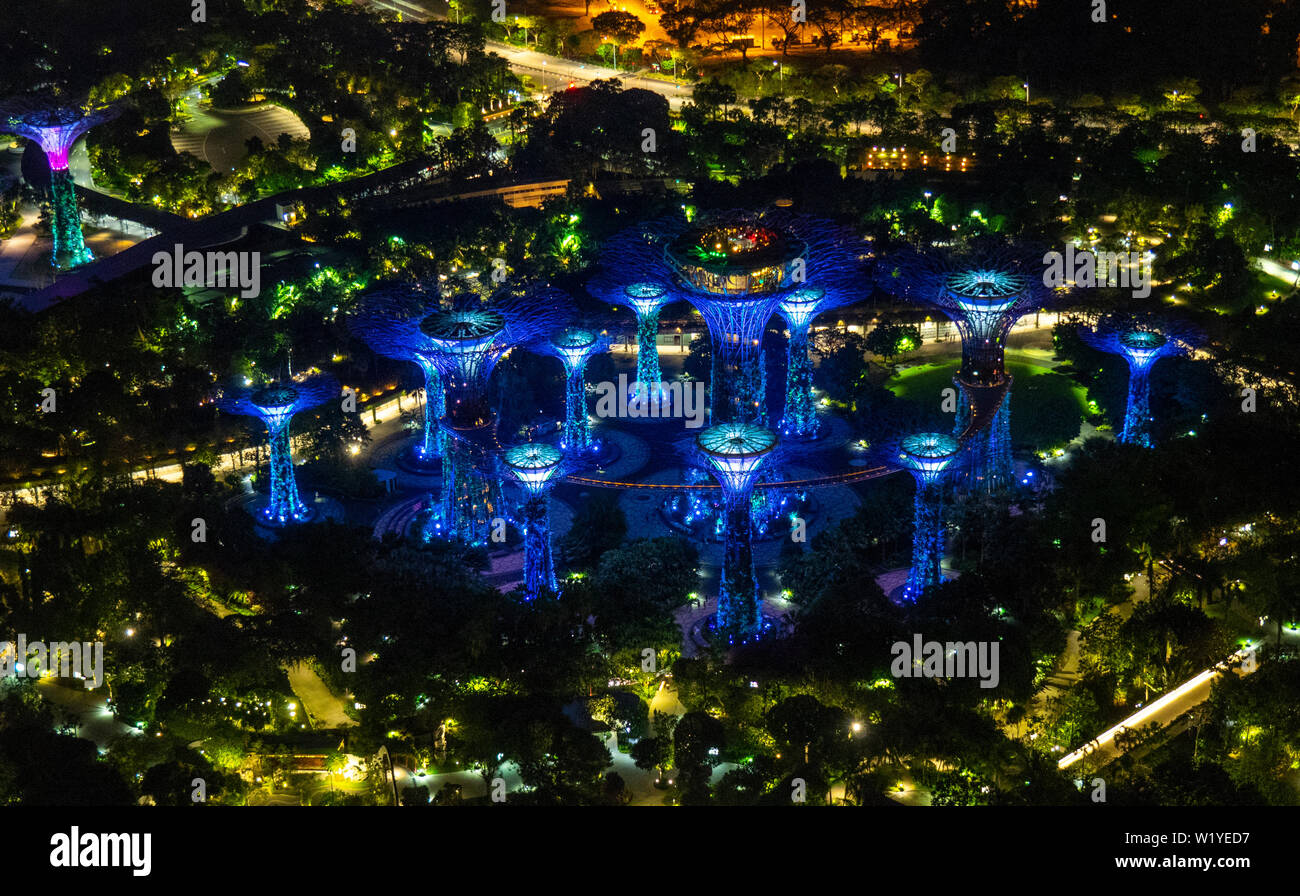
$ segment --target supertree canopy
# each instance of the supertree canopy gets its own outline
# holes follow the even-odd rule
[[[536,343],[535,350],[559,357],[566,371],[565,420],[561,445],[570,457],[584,453],[593,447],[586,406],[585,373],[587,364],[591,357],[608,350],[611,341],[606,331],[587,326],[569,326]]]
[[[425,395],[423,433],[419,443],[411,450],[411,459],[418,466],[431,464],[442,456],[445,446],[445,436],[437,422],[446,412],[446,400],[441,374],[431,358],[432,341],[414,323],[441,306],[440,297],[407,287],[378,287],[363,294],[358,311],[351,317],[351,329],[367,343],[377,354],[397,360],[415,362],[423,372]]]
[[[309,519],[311,514],[298,492],[293,471],[290,426],[293,416],[300,411],[318,406],[340,395],[340,385],[333,376],[318,374],[299,379],[273,384],[258,388],[234,388],[224,391],[217,399],[218,408],[228,413],[259,417],[267,425],[270,456],[270,495],[268,503],[261,511],[261,517],[268,524],[281,526]]]
[[[912,564],[903,594],[905,600],[914,600],[927,588],[940,583],[940,567],[943,549],[942,502],[942,482],[945,474],[960,454],[961,446],[954,436],[938,433],[920,433],[904,437],[898,444],[892,461],[912,473],[916,481]]]
[[[1130,373],[1124,425],[1118,440],[1150,447],[1153,443],[1149,377],[1153,366],[1161,358],[1188,353],[1202,343],[1204,337],[1199,330],[1185,323],[1171,319],[1143,318],[1120,314],[1113,314],[1101,318],[1093,328],[1081,328],[1080,336],[1086,343],[1101,351],[1122,355],[1128,363]]]
[[[563,473],[564,455],[553,446],[538,444],[525,444],[508,449],[502,453],[501,459],[504,470],[523,487],[524,495],[521,526],[524,538],[524,580],[527,599],[532,600],[545,588],[555,593],[557,587],[550,536],[548,503],[550,489],[555,479]]]
[[[1036,256],[1029,248],[983,245],[955,251],[905,252],[887,263],[879,285],[910,300],[938,309],[956,324],[962,339],[962,363],[954,382],[961,395],[954,431],[970,449],[970,471],[974,480],[990,491],[1013,481],[1010,429],[1010,389],[1013,378],[1005,370],[1005,340],[1018,318],[1056,299],[1055,291],[1044,284],[1040,252]]]
[[[762,466],[770,460],[779,439],[773,431],[750,424],[728,423],[706,428],[694,441],[704,464],[722,486],[726,521],[723,565],[719,588],[717,628],[729,641],[742,640],[758,633],[761,625],[761,597],[753,561],[750,498]]]
[[[51,200],[53,215],[53,265],[64,270],[94,259],[85,244],[81,229],[80,212],[69,167],[69,156],[74,143],[90,128],[116,117],[120,110],[114,106],[83,107],[62,104],[55,100],[31,98],[0,103],[0,132],[14,133],[27,138],[38,144],[44,152],[51,171]]]

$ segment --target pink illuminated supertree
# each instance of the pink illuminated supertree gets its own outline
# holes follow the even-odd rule
[[[62,270],[93,260],[93,256],[85,245],[80,222],[80,214],[69,166],[69,156],[74,143],[92,127],[116,117],[120,110],[115,106],[84,107],[59,103],[55,101],[30,98],[9,101],[0,106],[0,131],[21,135],[38,144],[44,152],[51,171],[51,201],[53,213],[53,264]]]

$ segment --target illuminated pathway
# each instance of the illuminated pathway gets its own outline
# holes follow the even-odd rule
[[[1119,757],[1124,751],[1115,742],[1115,737],[1126,729],[1134,732],[1152,722],[1157,722],[1163,728],[1209,698],[1212,685],[1216,680],[1236,664],[1237,675],[1251,674],[1242,670],[1239,664],[1262,643],[1256,641],[1236,652],[1223,662],[1202,672],[1182,685],[1151,703],[1075,751],[1060,759],[1057,766],[1064,771],[1087,757],[1092,767],[1098,768]],[[1259,667],[1256,663],[1251,672]]]

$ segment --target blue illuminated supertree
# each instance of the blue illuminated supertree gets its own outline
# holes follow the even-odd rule
[[[0,106],[0,132],[18,134],[38,144],[44,152],[50,168],[53,242],[52,262],[57,268],[66,269],[93,260],[93,255],[85,245],[73,179],[69,169],[69,156],[74,143],[90,128],[116,117],[120,111],[116,106],[83,107],[63,104],[48,98],[11,99]]]
[[[340,396],[340,384],[333,376],[319,374],[256,388],[229,388],[217,398],[217,406],[227,413],[259,417],[267,425],[270,460],[270,494],[268,502],[259,515],[266,524],[282,526],[305,521],[312,515],[298,493],[293,469],[290,424],[293,416],[302,410],[315,407]]]
[[[953,381],[961,396],[954,431],[970,451],[970,468],[973,479],[989,491],[1010,484],[1013,474],[1010,428],[1010,396],[1013,379],[1005,370],[1005,340],[1018,318],[1056,299],[1056,291],[1044,284],[1042,257],[1026,247],[978,247],[956,251],[906,252],[888,261],[879,282],[882,287],[916,302],[937,308],[957,325],[962,341],[962,364]]]
[[[941,562],[943,550],[942,485],[945,474],[960,455],[961,445],[954,436],[938,433],[920,433],[904,437],[898,444],[891,461],[911,472],[916,481],[912,563],[903,593],[904,600],[913,601],[928,588],[941,582]]]
[[[1152,447],[1152,417],[1150,409],[1150,373],[1156,362],[1165,357],[1189,353],[1204,341],[1201,332],[1188,324],[1171,319],[1141,318],[1120,314],[1104,316],[1093,328],[1080,328],[1080,337],[1088,344],[1101,351],[1124,356],[1130,370],[1124,425],[1119,437],[1120,442]]]
[[[607,240],[602,250],[599,271],[587,282],[587,290],[595,297],[612,305],[627,307],[634,312],[637,322],[637,384],[644,384],[646,390],[657,389],[662,381],[658,350],[658,330],[660,313],[663,308],[679,298],[672,289],[672,279],[663,264],[661,223],[652,221],[621,231]]]
[[[724,558],[720,582],[716,627],[731,643],[757,634],[761,626],[761,595],[753,562],[750,499],[761,468],[771,457],[778,441],[776,433],[752,424],[726,423],[713,426],[700,433],[694,442],[703,463],[722,488],[726,524],[724,536]]]
[[[784,412],[779,427],[783,436],[798,438],[812,438],[818,433],[818,423],[812,391],[813,367],[809,351],[809,332],[814,318],[823,312],[850,303],[860,296],[841,290],[827,291],[822,285],[796,289],[786,294],[777,306],[787,323],[789,334]]]
[[[525,495],[522,507],[521,524],[524,540],[524,580],[527,599],[533,601],[544,588],[554,592],[558,590],[555,574],[549,527],[549,491],[555,480],[563,473],[564,455],[552,446],[540,444],[526,444],[507,449],[501,455],[503,469],[523,488]]]
[[[587,364],[591,357],[608,350],[611,341],[606,331],[589,326],[569,326],[540,341],[534,346],[535,350],[558,357],[564,365],[566,376],[565,403],[565,420],[561,444],[566,454],[572,458],[595,447],[591,436],[586,405],[585,373]]]
[[[418,327],[418,322],[429,313],[441,308],[441,297],[411,288],[390,286],[371,289],[362,296],[358,311],[352,316],[351,327],[376,353],[397,360],[414,362],[423,372],[425,394],[423,432],[420,441],[412,447],[409,460],[418,468],[432,467],[444,454],[446,438],[437,421],[446,413],[446,400],[441,374],[431,358],[433,343]]]
[[[515,347],[531,343],[562,325],[568,310],[555,291],[537,287],[500,289],[485,302],[473,294],[454,297],[446,308],[435,309],[410,324],[428,338],[427,358],[442,375],[448,403],[440,425],[449,437],[443,454],[441,518],[434,529],[444,537],[458,537],[470,543],[484,543],[500,506],[500,482],[489,468],[496,452],[496,417],[489,400],[488,379],[499,361]]]

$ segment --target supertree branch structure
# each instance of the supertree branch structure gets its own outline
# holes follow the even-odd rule
[[[1006,339],[1018,318],[1058,299],[1057,291],[1045,285],[1041,255],[1028,247],[985,245],[958,251],[904,252],[882,267],[880,286],[909,300],[937,309],[956,324],[962,340],[962,363],[954,382],[961,396],[954,430],[968,448],[971,478],[990,491],[1011,483],[1013,474],[1010,429],[1010,399],[1012,378],[1005,369]]]
[[[593,446],[586,405],[585,373],[588,361],[594,356],[608,350],[610,343],[608,332],[593,325],[577,325],[564,328],[541,340],[532,348],[540,353],[549,354],[561,359],[566,375],[565,402],[565,419],[561,445],[567,456],[574,457],[589,451]]]
[[[943,550],[942,485],[945,475],[960,455],[961,445],[955,437],[939,433],[920,433],[904,437],[897,445],[890,460],[912,473],[916,483],[914,503],[914,523],[912,563],[903,593],[904,600],[913,601],[928,588],[941,582],[941,562]]]
[[[431,359],[432,342],[415,324],[427,314],[441,307],[441,297],[411,288],[390,286],[372,289],[365,293],[357,312],[350,318],[351,329],[377,354],[396,360],[414,362],[422,371],[425,393],[423,431],[419,443],[412,448],[412,459],[419,465],[432,464],[443,456],[446,438],[437,421],[446,413],[446,400],[441,373]]]
[[[318,406],[340,396],[340,383],[331,375],[317,374],[299,379],[277,383],[258,388],[234,388],[224,391],[217,399],[217,407],[228,413],[261,418],[267,427],[270,458],[270,498],[261,512],[262,520],[270,525],[281,526],[306,521],[312,515],[299,495],[293,470],[290,425],[294,414]]]
[[[1080,329],[1080,338],[1098,350],[1123,356],[1129,366],[1129,381],[1124,424],[1118,441],[1153,447],[1153,420],[1150,408],[1150,373],[1155,364],[1162,358],[1190,353],[1203,342],[1203,334],[1193,326],[1174,319],[1113,314],[1101,318],[1093,327]]]
[[[521,524],[524,542],[524,579],[526,599],[533,600],[544,590],[558,592],[552,551],[549,520],[549,494],[554,481],[563,474],[565,462],[563,453],[550,445],[527,444],[506,449],[500,456],[503,470],[522,487],[524,495],[521,511]]]
[[[0,105],[0,131],[20,135],[38,144],[45,154],[51,173],[51,200],[53,215],[53,264],[60,269],[67,269],[93,260],[93,256],[85,245],[74,184],[69,168],[69,156],[74,143],[92,127],[116,117],[120,110],[114,106],[83,107],[61,104],[53,100],[32,99],[12,100]]]
[[[775,432],[755,425],[739,423],[727,423],[713,426],[701,432],[695,441],[696,452],[700,462],[721,485],[725,516],[724,555],[719,591],[716,630],[732,643],[755,636],[761,628],[761,598],[753,560],[750,499],[761,468],[771,459],[779,441]]]

